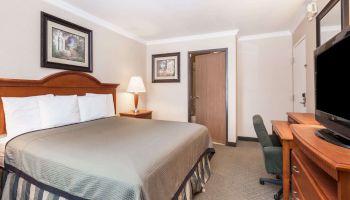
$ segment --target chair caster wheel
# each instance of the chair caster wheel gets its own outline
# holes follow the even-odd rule
[[[264,181],[260,180],[259,179],[259,183],[262,185],[266,184],[265,183]]]
[[[278,194],[274,194],[274,200],[280,200],[280,196]]]

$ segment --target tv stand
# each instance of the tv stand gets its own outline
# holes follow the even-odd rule
[[[336,145],[339,146],[350,149],[350,140],[347,139],[338,135],[332,131],[328,129],[320,129],[316,131],[315,130],[315,134],[319,137],[325,140],[326,141]]]
[[[329,143],[315,135],[316,130],[320,128],[319,126],[297,125],[291,125],[291,129],[293,134],[294,140],[293,138],[294,145],[292,149],[291,161],[292,181],[292,193],[293,199],[308,200],[350,200],[350,149],[345,148]]]

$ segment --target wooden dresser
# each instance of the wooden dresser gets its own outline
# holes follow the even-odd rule
[[[283,162],[283,172],[282,176],[283,182],[283,200],[289,200],[290,194],[290,185],[291,179],[290,174],[291,154],[291,150],[294,144],[293,141],[293,135],[289,125],[293,124],[316,125],[321,126],[315,119],[314,114],[310,113],[303,113],[287,112],[288,120],[289,121],[272,120],[272,129],[275,134],[280,138],[282,146]]]
[[[297,200],[350,200],[350,149],[346,149],[329,143],[321,139],[315,135],[315,132],[319,126],[302,125],[294,124],[291,128],[294,138],[293,143],[294,141],[291,158],[292,184],[292,199]]]

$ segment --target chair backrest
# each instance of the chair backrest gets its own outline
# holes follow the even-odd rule
[[[254,128],[258,138],[260,144],[264,147],[273,146],[273,144],[269,136],[266,128],[263,121],[262,117],[259,115],[254,115],[253,118],[253,122]]]

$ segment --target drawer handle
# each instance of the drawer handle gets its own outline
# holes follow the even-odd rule
[[[295,173],[299,174],[300,172],[297,167],[298,166],[293,165],[292,168],[292,169]]]
[[[300,200],[298,197],[298,193],[295,191],[293,191],[293,199],[296,200]]]

